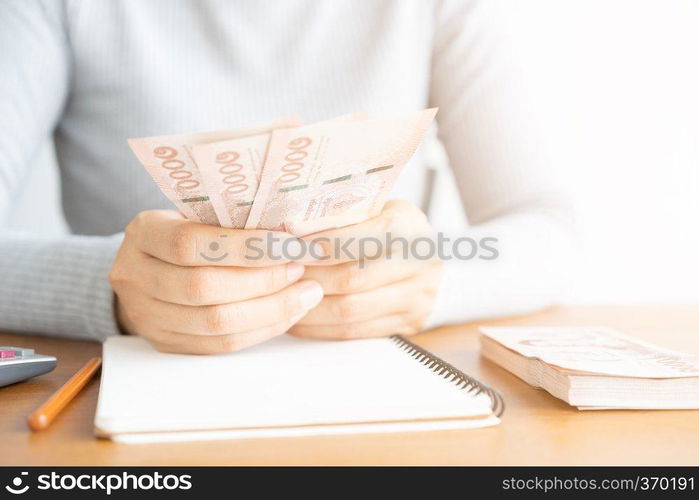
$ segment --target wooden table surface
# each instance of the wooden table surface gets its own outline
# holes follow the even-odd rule
[[[506,400],[507,410],[499,426],[481,429],[401,434],[273,439],[165,444],[124,445],[94,438],[92,427],[99,385],[97,378],[70,404],[47,431],[33,435],[26,427],[26,416],[91,357],[100,355],[99,344],[34,336],[0,334],[0,345],[15,345],[34,348],[40,353],[58,356],[58,366],[53,372],[29,381],[0,389],[0,464],[30,465],[131,465],[240,464],[635,464],[699,464],[699,410],[679,411],[579,411],[541,390],[534,389],[504,370],[479,356],[475,323],[443,328],[414,337],[415,341],[458,367],[500,390]],[[479,323],[496,325],[607,325],[670,348],[680,349],[699,354],[699,305],[639,307],[580,307],[558,308],[529,316]]]

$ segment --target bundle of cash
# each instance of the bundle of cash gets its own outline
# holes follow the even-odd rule
[[[331,228],[357,223],[379,214],[399,173],[418,147],[437,110],[429,109],[408,115],[390,118],[368,119],[364,112],[304,126],[294,117],[280,119],[266,124],[235,130],[129,139],[130,147],[164,194],[189,220],[223,227],[287,231],[300,236]]]
[[[483,355],[531,385],[544,389],[556,397],[580,409],[699,409],[699,358],[659,347],[604,327],[482,327],[480,340]]]

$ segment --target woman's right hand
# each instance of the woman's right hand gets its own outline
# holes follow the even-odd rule
[[[250,249],[250,241],[265,241],[268,231],[228,229],[186,221],[179,212],[168,210],[153,210],[140,213],[129,224],[109,276],[110,283],[116,295],[115,315],[123,331],[144,337],[159,350],[167,352],[207,354],[237,351],[282,334],[322,300],[323,292],[319,284],[311,280],[301,280],[305,267],[299,263],[272,259],[257,248],[252,253]],[[286,240],[297,238],[285,233],[274,233],[280,245]],[[297,244],[299,240],[287,242],[287,246]]]

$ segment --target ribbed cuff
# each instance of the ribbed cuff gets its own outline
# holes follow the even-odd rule
[[[0,268],[4,279],[0,280],[0,330],[101,341],[119,332],[113,310],[114,296],[108,281],[108,274],[123,237],[121,233],[110,237],[94,236],[67,236],[59,238],[45,238],[19,233],[7,233],[0,242]]]
[[[120,334],[114,311],[114,293],[108,281],[108,274],[111,268],[116,254],[123,238],[123,233],[105,239],[98,244],[91,246],[91,258],[90,265],[84,270],[86,283],[84,300],[85,306],[83,318],[85,325],[85,332],[88,337],[103,342],[107,337]]]

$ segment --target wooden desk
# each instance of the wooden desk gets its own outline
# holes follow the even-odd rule
[[[40,353],[55,355],[59,358],[58,367],[53,373],[0,390],[0,464],[30,465],[223,464],[670,464],[699,464],[699,411],[578,411],[540,390],[536,390],[478,355],[475,324],[444,328],[414,337],[417,342],[501,391],[508,404],[501,425],[484,429],[406,434],[298,438],[144,445],[126,445],[95,439],[91,433],[99,382],[95,379],[78,398],[74,400],[49,430],[39,434],[29,433],[25,422],[26,416],[89,358],[101,352],[98,344],[5,334],[0,334],[0,345],[17,345],[35,348]],[[609,325],[668,347],[699,353],[699,305],[682,306],[558,308],[531,316],[488,322],[501,325]]]

